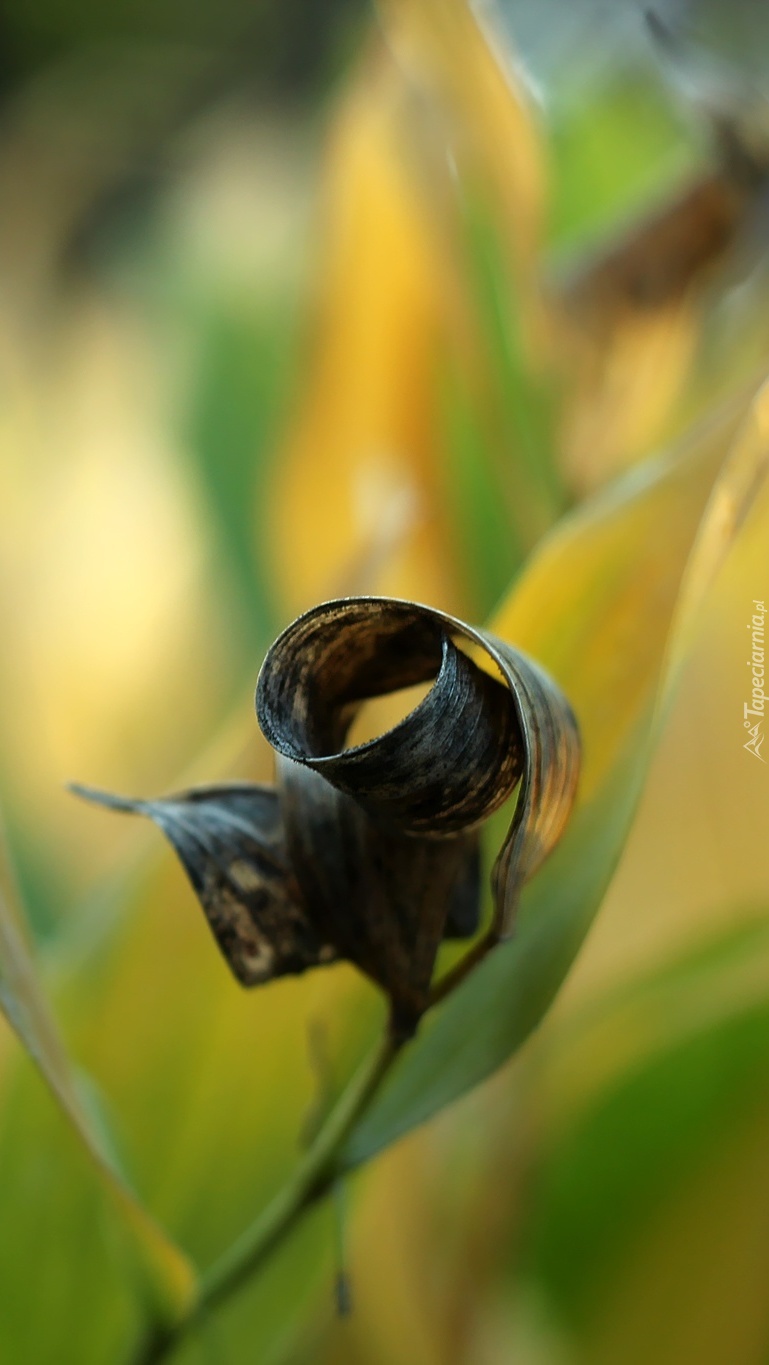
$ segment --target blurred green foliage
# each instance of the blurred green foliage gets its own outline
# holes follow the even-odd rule
[[[6,625],[2,781],[24,918],[37,942],[38,970],[76,1063],[70,1077],[93,1142],[197,1266],[209,1266],[293,1170],[308,1112],[338,1093],[377,1030],[381,1010],[372,990],[343,967],[246,995],[231,982],[182,877],[148,831],[69,807],[59,785],[69,776],[158,791],[193,779],[270,776],[249,697],[262,651],[288,610],[270,547],[277,520],[273,491],[318,329],[316,299],[298,259],[322,268],[321,213],[292,192],[317,181],[322,121],[333,122],[329,72],[358,51],[356,5],[200,8],[72,5],[6,6],[0,170],[9,209],[0,272],[9,299],[0,334],[0,431],[8,472],[0,586]],[[476,183],[453,256],[476,328],[467,351],[434,338],[425,411],[437,404],[439,465],[427,514],[479,616],[518,586],[494,621],[542,659],[565,686],[583,719],[588,780],[583,804],[560,850],[527,892],[519,931],[426,1027],[346,1149],[350,1168],[410,1132],[355,1188],[350,1241],[354,1317],[341,1323],[332,1314],[333,1211],[317,1208],[253,1283],[173,1357],[180,1362],[351,1365],[609,1365],[653,1358],[704,1365],[760,1365],[769,1356],[764,1287],[716,1276],[708,1297],[725,1318],[751,1324],[740,1338],[700,1333],[686,1274],[702,1243],[727,1246],[737,1268],[760,1241],[729,1175],[742,1150],[761,1211],[764,1181],[749,1139],[767,1128],[760,1087],[769,1056],[765,856],[756,846],[769,809],[763,772],[740,765],[743,631],[751,594],[767,593],[766,493],[758,451],[749,498],[728,462],[737,420],[654,463],[648,460],[563,517],[580,496],[559,459],[573,353],[531,348],[520,264]],[[140,1333],[150,1290],[131,1224],[9,1028],[0,1044],[0,1359],[11,1365],[121,1365]],[[561,265],[697,170],[700,155],[659,83],[637,74],[604,80],[542,122],[551,193],[539,253],[548,288]],[[48,62],[135,42],[188,44],[202,56],[136,138],[109,103],[52,173],[48,145],[71,105],[51,103]],[[684,700],[702,724],[693,739],[670,698],[657,715],[668,621],[676,620],[684,658]],[[680,797],[679,829],[638,802],[650,764]],[[692,585],[685,566],[715,484],[708,526],[719,543]],[[646,884],[636,897],[621,868],[655,868],[653,888],[673,929],[654,920]],[[688,830],[721,859],[714,879],[703,851],[682,874],[675,855]],[[331,1078],[317,1076],[307,1035],[319,1026]],[[328,400],[341,428],[355,398],[340,385]],[[718,752],[716,779],[703,780],[701,744]],[[466,1094],[527,1043],[520,1058],[474,1095]],[[676,1357],[653,1313],[662,1293]],[[548,1019],[542,1021],[580,949],[577,967]],[[306,96],[300,134],[287,103]],[[741,514],[718,540],[724,506]],[[19,1028],[40,1058],[38,1026]],[[462,1096],[432,1128],[411,1130]],[[71,165],[95,172],[87,195]],[[681,582],[687,589],[685,620],[675,616]],[[296,524],[297,546],[318,527]],[[690,814],[703,788],[712,805]],[[684,1204],[693,1188],[700,1222]]]

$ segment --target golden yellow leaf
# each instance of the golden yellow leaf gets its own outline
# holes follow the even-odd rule
[[[337,112],[331,132],[324,171],[324,203],[314,329],[300,406],[276,459],[270,552],[283,602],[292,614],[318,599],[369,592],[416,597],[465,616],[472,613],[451,533],[445,486],[445,439],[438,366],[444,350],[459,348],[477,389],[484,363],[469,293],[456,175],[490,201],[527,302],[516,306],[533,323],[539,297],[534,270],[543,199],[541,151],[527,104],[472,10],[461,0],[442,5],[421,2],[414,5],[386,4],[381,13],[389,50],[380,44],[368,51]]]

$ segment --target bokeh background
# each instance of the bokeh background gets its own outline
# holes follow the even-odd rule
[[[738,411],[769,365],[766,20],[755,5],[664,6],[658,33],[635,6],[508,3],[477,15],[462,3],[385,3],[376,13],[356,0],[200,4],[5,0],[0,13],[0,686],[0,786],[7,853],[5,879],[100,1130],[150,1209],[200,1265],[212,1262],[294,1165],[310,1111],[346,1075],[380,1017],[376,993],[344,966],[247,994],[232,981],[179,868],[152,828],[79,805],[63,788],[72,778],[132,794],[157,794],[195,781],[270,777],[270,756],[253,720],[252,691],[266,644],[303,606],[344,592],[393,592],[484,622],[553,528],[646,475],[647,462],[724,401]],[[754,599],[769,599],[769,499],[763,486],[699,613],[622,862],[584,949],[546,1022],[509,1066],[350,1181],[341,1206],[319,1208],[258,1279],[173,1359],[299,1365],[759,1365],[769,1363],[769,890],[767,769],[742,750],[746,628]],[[0,1024],[0,1359],[13,1365],[126,1360],[142,1315],[142,1292],[90,1165],[12,1030]],[[653,592],[627,605],[620,638],[630,655],[661,609]],[[338,1318],[331,1289],[341,1236],[355,1311]],[[605,708],[615,706],[613,658],[605,658]]]

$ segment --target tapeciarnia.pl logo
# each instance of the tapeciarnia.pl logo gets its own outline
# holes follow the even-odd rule
[[[743,747],[761,761],[766,762],[760,751],[765,737],[762,729],[765,716],[766,695],[764,690],[765,672],[765,630],[764,626],[766,611],[764,601],[753,599],[754,612],[746,628],[751,632],[751,656],[746,663],[751,670],[751,702],[745,702],[743,707],[744,727],[748,732],[748,738]]]

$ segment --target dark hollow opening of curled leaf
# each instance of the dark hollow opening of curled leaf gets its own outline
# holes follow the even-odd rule
[[[519,798],[492,875],[494,911],[488,944],[510,927],[521,886],[545,857],[565,826],[574,795],[579,764],[575,719],[558,688],[534,662],[494,637],[426,606],[391,599],[357,598],[323,604],[297,619],[270,648],[259,677],[256,701],[258,722],[276,753],[275,787],[238,784],[195,789],[156,801],[130,801],[80,789],[80,793],[120,809],[147,814],[161,827],[177,850],[229,964],[242,984],[253,985],[340,959],[352,961],[389,996],[394,1025],[401,1034],[411,1033],[430,1002],[437,948],[446,936],[471,937],[478,931],[480,894],[479,830],[520,784]],[[394,723],[372,735],[364,704],[386,696]]]

